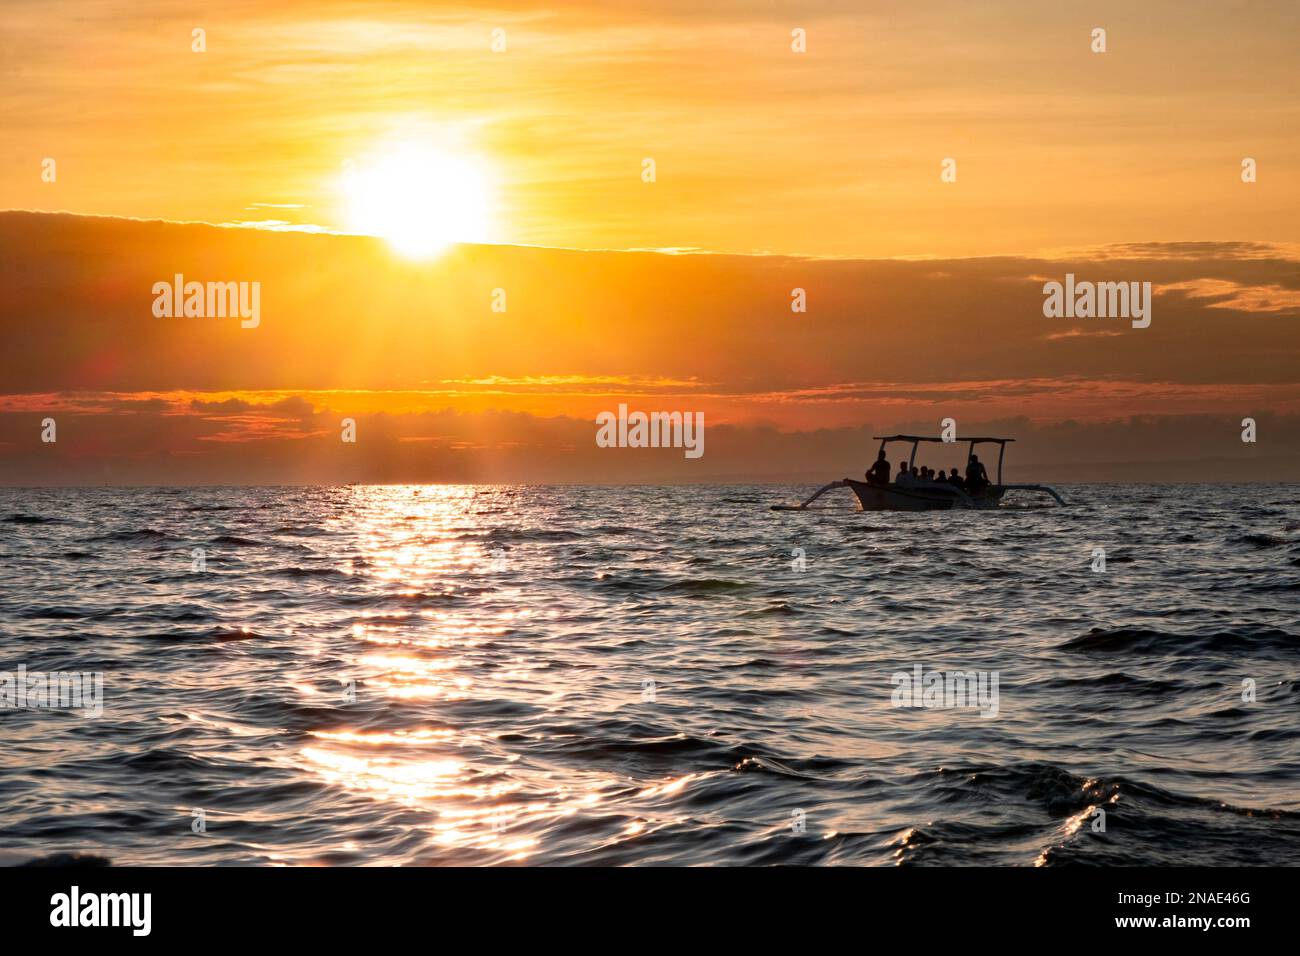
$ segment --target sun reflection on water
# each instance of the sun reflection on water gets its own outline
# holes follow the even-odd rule
[[[602,801],[631,793],[650,807],[673,799],[697,780],[690,773],[629,791],[628,779],[606,772],[577,771],[557,777],[520,764],[520,757],[503,738],[536,732],[530,725],[512,723],[511,713],[530,713],[527,705],[562,698],[590,678],[583,672],[537,675],[552,664],[513,650],[509,639],[519,631],[541,625],[561,611],[529,605],[530,596],[493,568],[492,553],[502,531],[482,516],[500,510],[479,488],[406,486],[400,487],[353,487],[330,521],[354,546],[338,560],[353,577],[358,600],[343,628],[353,648],[345,670],[356,680],[356,710],[339,709],[339,724],[314,729],[299,753],[300,764],[319,780],[382,803],[428,813],[427,821],[399,824],[426,833],[431,850],[479,853],[470,860],[516,861],[536,852],[543,835],[565,829],[573,818],[591,814],[607,822],[609,840],[637,840],[665,824],[652,816],[621,820],[601,811]],[[502,714],[491,733],[465,734],[462,707],[479,705]],[[318,707],[330,693],[300,682]]]
[[[435,724],[414,729],[372,729],[346,726],[312,731],[313,742],[300,750],[304,765],[322,780],[381,801],[427,810],[431,820],[423,827],[435,847],[484,850],[506,859],[522,859],[539,843],[537,837],[518,831],[533,821],[567,815],[596,801],[596,794],[575,794],[563,786],[542,794],[529,794],[506,771],[515,759],[481,738],[466,737],[445,726],[437,707],[479,695],[490,698],[493,689],[480,687],[473,676],[484,666],[484,649],[537,615],[534,609],[518,606],[519,590],[502,590],[498,575],[487,581],[491,568],[490,528],[481,524],[477,489],[452,486],[351,487],[347,508],[332,519],[335,530],[349,532],[356,548],[343,568],[375,592],[411,608],[357,609],[348,633],[358,646],[354,660],[359,700],[387,700],[384,716]],[[495,600],[489,607],[477,602],[472,615],[452,608],[418,606],[426,602],[456,601],[458,594],[483,592],[490,587]],[[509,669],[493,663],[495,681],[527,676],[528,663],[511,660]]]

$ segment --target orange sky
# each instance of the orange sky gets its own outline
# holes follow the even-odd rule
[[[715,3],[658,2],[434,5],[422,2],[59,2],[0,5],[6,150],[0,153],[0,207],[217,222],[281,219],[349,229],[336,181],[345,161],[361,162],[394,137],[427,139],[466,152],[491,169],[497,187],[494,241],[590,248],[698,247],[706,250],[870,257],[1020,254],[1122,241],[1228,239],[1294,242],[1300,209],[1299,7],[1290,2],[1025,4],[1021,2]],[[1238,177],[1242,157],[1257,159],[1260,180],[1247,188]],[[40,160],[57,159],[58,183],[42,183]],[[1090,31],[1107,29],[1107,53],[1090,52]],[[957,183],[940,183],[940,161],[957,160]],[[807,30],[807,53],[791,52],[791,30]],[[646,156],[658,163],[653,186],[639,179]],[[206,53],[192,53],[191,30],[206,30]],[[490,50],[493,29],[505,30],[505,52]]]
[[[775,476],[857,467],[871,430],[908,424],[929,432],[947,415],[1033,434],[1018,451],[1028,462],[1234,460],[1224,473],[1296,475],[1300,293],[1300,9],[1290,3],[960,3],[786,4],[652,2],[528,4],[248,3],[59,2],[0,6],[0,107],[7,131],[0,157],[0,209],[75,212],[76,217],[0,213],[6,349],[0,356],[0,482],[71,480],[551,480]],[[591,453],[592,416],[618,404],[702,411],[720,432],[701,464]],[[1070,271],[1095,280],[1151,281],[1155,318],[1148,330],[1043,317],[1041,285]],[[150,286],[179,272],[194,280],[257,280],[263,291],[261,326],[153,316]],[[338,459],[337,421],[353,414],[373,441],[356,460]],[[430,226],[440,241],[416,258],[402,254],[397,233]],[[1273,422],[1257,448],[1241,448],[1238,423],[1246,414]],[[47,414],[68,422],[57,448],[31,444]],[[410,165],[447,171],[432,195]],[[808,313],[790,313],[794,287],[807,290]],[[1090,51],[1092,28],[1107,29],[1107,53]],[[1242,157],[1257,160],[1258,182],[1241,182]],[[494,289],[510,296],[504,315],[489,308]],[[806,30],[807,53],[791,51],[793,29]],[[946,157],[956,159],[956,182],[939,178]],[[441,248],[442,239],[494,243]]]

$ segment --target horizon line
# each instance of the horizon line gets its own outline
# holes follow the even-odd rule
[[[1300,262],[1300,243],[1286,243],[1236,238],[1189,240],[1135,239],[1078,247],[1056,247],[1015,253],[957,256],[932,254],[891,256],[823,255],[790,252],[713,250],[690,246],[672,247],[583,247],[517,242],[451,242],[446,249],[461,248],[524,249],[576,253],[651,255],[682,257],[692,256],[755,259],[784,259],[813,262],[975,262],[995,260],[1060,261],[1070,257],[1085,257],[1090,253],[1144,246],[1177,248],[1197,245],[1236,246],[1245,244],[1275,251],[1279,260]],[[347,231],[312,223],[290,223],[280,220],[218,222],[83,212],[65,209],[0,208],[0,216],[14,214],[108,220],[129,223],[203,227],[228,230],[239,229],[269,234],[293,234],[367,240],[382,244],[387,242],[382,236]],[[1134,255],[1133,260],[1148,261],[1152,256]],[[445,252],[427,261],[437,261]]]

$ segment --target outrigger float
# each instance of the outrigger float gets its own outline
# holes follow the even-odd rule
[[[961,487],[937,481],[915,481],[901,485],[891,481],[887,484],[878,484],[847,478],[828,483],[799,505],[771,505],[772,510],[795,511],[805,510],[812,502],[833,489],[848,487],[858,499],[858,511],[915,511],[969,509],[986,510],[998,507],[1008,491],[1040,492],[1051,496],[1062,506],[1067,504],[1054,489],[1042,484],[1003,484],[1002,469],[1006,445],[1015,439],[992,437],[979,437],[959,440],[969,445],[967,456],[969,460],[978,444],[997,444],[999,449],[996,482],[991,482],[973,494]],[[908,459],[908,472],[914,467],[918,446],[923,442],[951,444],[940,437],[894,435],[875,438],[881,441],[880,449],[883,453],[891,442],[911,443],[911,452]]]

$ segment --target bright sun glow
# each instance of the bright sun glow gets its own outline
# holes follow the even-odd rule
[[[486,164],[477,158],[419,145],[401,144],[347,170],[342,178],[348,228],[357,233],[382,237],[400,254],[413,258],[428,258],[456,242],[491,242],[491,189]]]

